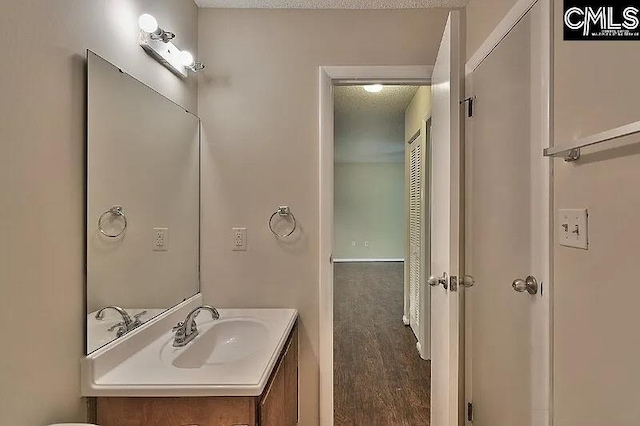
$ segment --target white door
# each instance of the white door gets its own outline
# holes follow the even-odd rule
[[[538,187],[542,181],[538,166],[543,162],[538,134],[542,126],[537,117],[542,109],[537,99],[542,90],[531,90],[541,59],[535,45],[535,25],[533,19],[543,12],[537,5],[526,14],[471,75],[472,92],[476,99],[473,117],[468,121],[467,132],[469,139],[466,151],[466,269],[475,279],[475,286],[466,292],[467,316],[467,396],[473,404],[473,426],[528,426],[532,425],[533,405],[536,397],[532,392],[532,373],[537,367],[533,354],[537,346],[534,332],[534,310],[542,301],[541,288],[526,287],[524,280],[531,277],[541,284],[546,273],[539,263],[544,250],[538,242],[545,231],[540,221],[547,213]]]
[[[409,236],[409,245],[410,249],[409,258],[409,293],[410,326],[419,343],[421,339],[420,329],[421,311],[422,268],[422,264],[421,260],[422,254],[422,187],[423,181],[422,165],[423,157],[421,139],[419,135],[409,146]]]
[[[461,219],[460,210],[461,206],[460,105],[460,15],[458,11],[450,13],[440,46],[432,78],[432,99],[430,205],[431,212],[430,243],[431,273],[443,279],[431,292],[431,319],[432,417],[432,426],[458,426],[460,397],[458,384],[459,376],[459,291],[452,291],[449,280],[443,276],[458,276],[460,253]],[[435,284],[430,276],[430,284]]]

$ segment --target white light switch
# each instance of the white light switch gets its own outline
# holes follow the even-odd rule
[[[564,209],[559,211],[558,221],[559,233],[559,242],[561,246],[572,247],[588,250],[588,214],[587,209]]]
[[[168,251],[168,228],[153,228],[153,239],[152,243],[153,247],[153,251]]]
[[[356,247],[357,244],[356,241],[351,241],[351,245],[352,247]]]
[[[365,241],[364,243],[364,247],[368,248],[369,246],[369,241]]]
[[[247,228],[233,228],[233,251],[247,251]]]

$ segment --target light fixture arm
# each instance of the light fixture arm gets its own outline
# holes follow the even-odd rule
[[[206,67],[205,66],[202,62],[196,61],[194,61],[191,65],[186,67],[187,68],[192,71],[195,72],[197,72],[202,70]]]
[[[175,33],[163,30],[164,29],[158,28],[155,32],[151,33],[150,34],[150,38],[153,40],[159,40],[165,43],[169,43],[168,42],[176,37]]]

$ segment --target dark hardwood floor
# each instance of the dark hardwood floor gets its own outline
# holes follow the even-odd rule
[[[430,424],[430,362],[421,359],[416,349],[416,340],[411,330],[402,324],[403,306],[403,263],[336,263],[334,269],[334,419],[336,426],[354,425],[359,426],[421,426]]]

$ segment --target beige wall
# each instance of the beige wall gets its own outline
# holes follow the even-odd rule
[[[431,86],[421,86],[418,90],[408,107],[405,113],[405,142],[410,142],[412,137],[416,135],[416,133],[420,131],[424,121],[428,114],[430,117],[431,107]]]
[[[471,0],[466,8],[466,56],[468,60],[471,57],[515,4],[518,0]]]
[[[79,361],[84,352],[84,295],[85,165],[85,48],[93,49],[162,93],[191,109],[197,105],[196,80],[192,78],[184,82],[149,57],[137,44],[137,16],[144,11],[152,12],[163,26],[176,32],[181,46],[196,50],[197,8],[191,0],[103,0],[81,1],[56,0],[35,2],[0,2],[0,36],[3,41],[4,68],[0,86],[3,101],[0,105],[0,235],[0,333],[4,339],[0,364],[0,425],[38,426],[55,422],[83,420],[85,410],[80,395],[80,378]]]
[[[405,226],[404,189],[404,163],[336,163],[334,167],[334,259],[404,259]],[[356,247],[352,247],[351,241],[356,241]],[[369,242],[369,247],[364,246],[365,241]]]
[[[555,159],[555,208],[589,208],[589,251],[555,246],[554,321],[554,401],[556,426],[610,425],[623,426],[637,425],[640,414],[638,383],[638,360],[640,356],[640,341],[637,324],[640,320],[637,303],[640,298],[640,289],[633,278],[640,274],[638,242],[640,238],[638,188],[640,177],[640,144],[628,145],[622,148],[583,150],[583,157],[578,163],[570,164]],[[555,144],[566,144],[578,138],[640,120],[637,101],[640,96],[640,87],[637,83],[637,70],[640,65],[640,42],[563,42],[562,37],[562,1],[555,0]],[[640,142],[640,136],[629,137],[626,142]]]
[[[318,344],[319,340],[318,269],[319,220],[318,205],[318,66],[324,65],[433,65],[448,10],[392,11],[208,10],[200,12],[199,56],[208,65],[200,80],[199,111],[204,125],[203,194],[202,289],[207,302],[226,307],[296,307],[301,314],[301,425],[318,425]],[[301,228],[291,241],[277,241],[267,228],[267,218],[281,204],[290,204]],[[231,252],[232,226],[246,226],[248,230],[248,252]]]

